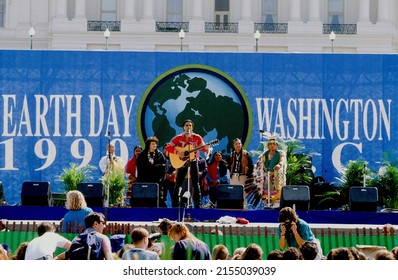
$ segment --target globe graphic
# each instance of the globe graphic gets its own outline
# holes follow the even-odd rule
[[[189,68],[170,72],[154,83],[149,88],[143,102],[140,103],[141,117],[140,123],[142,134],[142,138],[145,139],[150,136],[156,136],[159,140],[160,147],[169,142],[175,135],[183,132],[182,127],[183,120],[190,119],[194,122],[194,132],[200,134],[207,143],[218,138],[219,143],[215,149],[227,153],[231,152],[233,139],[240,138],[243,143],[251,131],[251,114],[243,91],[230,79],[216,72],[201,68],[193,69]]]

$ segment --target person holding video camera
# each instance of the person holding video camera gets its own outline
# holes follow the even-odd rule
[[[315,238],[313,233],[307,222],[299,218],[295,210],[290,207],[285,207],[280,210],[278,220],[280,224],[278,228],[279,241],[279,245],[281,249],[285,249],[288,247],[292,247],[299,248],[307,241],[309,241],[317,243],[318,249],[318,255],[316,259],[322,259],[322,249],[319,240]]]

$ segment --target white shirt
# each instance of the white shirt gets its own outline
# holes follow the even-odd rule
[[[66,244],[71,242],[62,236],[56,233],[52,232],[46,232],[41,236],[37,237],[30,241],[27,247],[25,256],[25,260],[35,260],[41,258],[45,256],[52,256],[57,248],[63,248]]]

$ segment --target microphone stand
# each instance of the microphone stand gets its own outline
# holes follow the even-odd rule
[[[104,205],[106,209],[107,208],[109,207],[109,203],[110,185],[110,175],[111,169],[110,171],[111,155],[109,150],[110,148],[110,131],[107,132],[108,142],[107,146],[108,148],[108,152],[109,162],[107,166],[107,175],[106,173],[107,178],[106,183],[107,183],[106,190],[106,194],[105,192],[106,198]]]
[[[363,168],[363,187],[366,187],[366,163],[364,163]]]

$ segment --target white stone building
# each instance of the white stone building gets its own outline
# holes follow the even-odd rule
[[[0,0],[0,49],[31,49],[72,50],[95,50],[102,49],[130,51],[175,51],[202,52],[264,52],[355,53],[396,53],[398,48],[397,33],[398,0]],[[109,38],[103,35],[107,27],[110,31]],[[332,30],[336,36],[334,40],[329,39]],[[181,28],[185,33],[183,38],[179,37]],[[254,35],[257,29],[260,33],[257,40]],[[28,30],[32,27],[34,32],[29,34]]]

